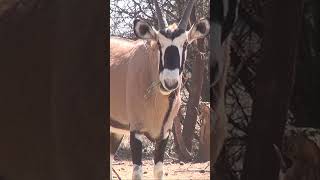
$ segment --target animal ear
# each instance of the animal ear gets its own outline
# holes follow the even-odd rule
[[[210,28],[210,25],[208,20],[204,18],[205,19],[201,19],[196,23],[195,23],[187,33],[188,33],[188,43],[191,44],[194,40],[205,37],[209,32]]]
[[[145,21],[139,19],[135,19],[134,22],[134,32],[137,37],[142,39],[146,39],[155,40],[157,39],[157,35],[156,30],[154,30],[152,26],[150,26],[147,22],[143,22]]]

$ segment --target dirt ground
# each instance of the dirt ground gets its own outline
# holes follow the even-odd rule
[[[209,162],[205,163],[176,163],[170,162],[169,160],[164,162],[164,170],[165,174],[164,179],[169,180],[198,180],[203,180],[210,179],[210,167]],[[119,161],[115,160],[113,163],[113,169],[117,172],[121,179],[122,180],[127,180],[131,179],[132,169],[132,162],[128,160],[123,160]],[[143,163],[143,179],[153,179],[153,161],[151,160],[144,160]],[[119,180],[114,172],[113,173],[113,180]]]
[[[170,134],[164,159],[164,180],[206,180],[210,179],[210,162],[198,163],[196,159],[192,162],[184,163],[178,160],[177,155],[174,150],[173,136]],[[132,169],[131,152],[129,142],[129,137],[125,136],[115,156],[112,165],[113,169],[117,172],[121,179],[118,178],[114,172],[112,173],[113,177],[113,180],[132,180]],[[143,175],[143,179],[150,180],[148,179],[153,179],[153,170],[154,162],[153,164],[154,143],[151,142],[145,137],[142,138],[143,150],[143,156],[142,160],[143,166],[142,165]],[[195,147],[198,145],[194,145]]]

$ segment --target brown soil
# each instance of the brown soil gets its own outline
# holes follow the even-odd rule
[[[169,161],[165,161],[164,166],[164,170],[165,174],[164,179],[169,180],[169,179],[174,180],[199,180],[203,180],[210,179],[210,169],[209,162],[203,163],[173,163]],[[121,180],[127,180],[131,179],[132,169],[132,162],[127,160],[123,160],[119,161],[115,160],[113,163],[113,168],[117,173],[120,176]],[[143,179],[153,179],[153,161],[151,160],[144,160],[143,163]],[[114,172],[113,173],[113,180],[119,180]]]
[[[198,163],[195,156],[193,157],[194,161],[187,163],[180,162],[177,155],[174,150],[173,135],[170,135],[165,154],[164,169],[164,180],[206,180],[210,179],[210,162]],[[125,136],[114,158],[113,164],[113,168],[117,173],[120,176],[121,180],[132,180],[132,168],[131,153],[130,148],[129,137]],[[153,164],[154,143],[150,142],[147,138],[143,137],[142,141],[143,147],[143,156],[142,160],[143,166],[142,165],[143,175],[143,179],[148,180],[153,179]],[[113,180],[120,180],[113,171]],[[194,148],[198,146],[197,144],[194,144]]]

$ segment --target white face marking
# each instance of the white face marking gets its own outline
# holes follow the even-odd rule
[[[164,175],[163,168],[163,164],[160,160],[159,162],[156,162],[158,163],[154,165],[154,178],[158,180],[158,179],[162,180],[163,178],[163,173]]]
[[[133,163],[133,167],[132,180],[141,180],[142,178],[142,166],[141,166],[134,164]]]
[[[143,135],[141,134],[136,134],[135,132],[135,138],[139,140],[141,143],[142,141]]]
[[[179,86],[181,82],[180,83],[181,79],[179,73],[179,69],[170,70],[168,69],[164,69],[160,74],[160,80],[165,89],[169,91],[173,91],[174,89],[173,90],[169,89],[168,90],[168,86],[167,88],[166,85],[171,86],[172,86],[177,83],[178,83]]]
[[[187,31],[172,39],[166,37],[159,32],[157,32],[158,41],[159,41],[161,48],[160,50],[162,55],[159,63],[161,63],[163,68],[160,73],[159,76],[163,89],[161,88],[160,87],[160,92],[164,95],[168,95],[178,87],[181,85],[182,77],[183,76],[178,74],[182,65],[183,57],[183,47],[185,43],[186,41],[187,43]],[[167,48],[171,46],[173,46],[177,48],[179,55],[179,61],[178,65],[180,65],[173,70],[168,69],[165,66],[165,59],[164,59],[166,52]],[[184,58],[186,58],[186,49],[184,53]],[[167,58],[166,61],[170,60],[170,56],[168,60]],[[179,84],[176,86],[177,82]]]
[[[159,39],[159,41],[161,45],[162,57],[161,61],[163,66],[164,66],[164,54],[167,47],[172,46],[176,46],[178,48],[179,52],[180,60],[180,65],[179,63],[180,67],[182,63],[182,56],[183,46],[184,44],[187,40],[187,32],[183,33],[179,36],[173,39],[173,40],[169,38],[166,37],[160,33],[157,34]]]

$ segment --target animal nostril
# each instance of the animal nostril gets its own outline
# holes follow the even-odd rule
[[[178,84],[178,81],[167,81],[165,80],[164,82],[167,89],[170,90],[177,88]]]

